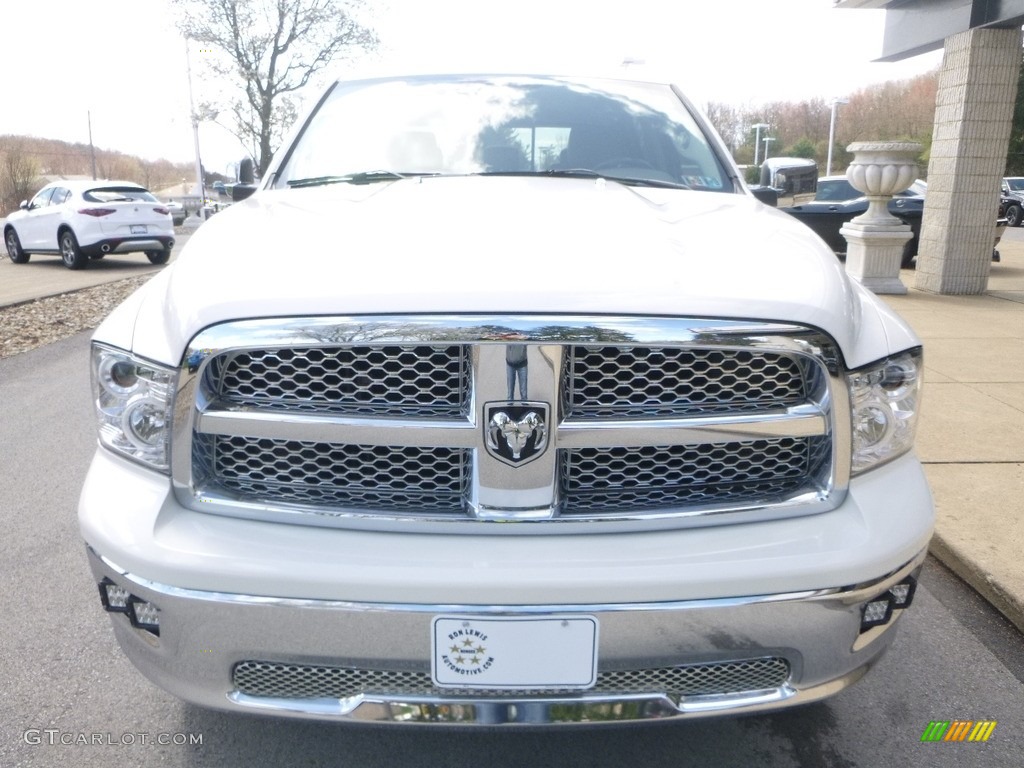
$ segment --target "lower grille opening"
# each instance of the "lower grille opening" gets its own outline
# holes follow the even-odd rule
[[[238,663],[233,670],[233,681],[237,691],[248,696],[293,699],[343,699],[362,694],[452,697],[460,695],[493,698],[520,698],[533,695],[580,694],[577,690],[524,691],[439,689],[433,686],[428,672],[377,670],[248,660]],[[673,698],[719,694],[732,694],[777,689],[789,681],[791,670],[787,659],[773,656],[739,660],[654,668],[599,671],[596,685],[586,693],[617,694],[664,694]]]

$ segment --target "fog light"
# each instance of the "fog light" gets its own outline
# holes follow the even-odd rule
[[[101,599],[104,609],[109,612],[118,612],[127,613],[128,609],[128,604],[131,597],[130,593],[126,590],[108,579],[104,578],[99,585]]]
[[[130,603],[131,609],[129,613],[129,617],[133,626],[143,629],[159,636],[159,609],[151,603],[139,600],[136,598]]]
[[[863,609],[861,627],[862,632],[873,627],[886,624],[891,619],[893,604],[887,595],[884,595],[866,604]]]
[[[98,585],[103,606],[107,612],[126,614],[132,626],[149,632],[155,636],[159,636],[159,609],[153,604],[143,600],[132,594],[126,589],[118,585],[108,578],[104,577]]]
[[[893,586],[889,591],[889,595],[895,607],[902,609],[907,607],[911,604],[916,588],[916,580],[912,577],[908,577],[905,581]]]

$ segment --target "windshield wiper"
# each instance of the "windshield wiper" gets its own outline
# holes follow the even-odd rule
[[[631,186],[687,190],[692,190],[696,188],[684,183],[665,180],[645,178],[605,176],[605,178]]]
[[[590,169],[580,168],[573,168],[569,169],[552,169],[536,171],[528,170],[483,171],[471,175],[488,176],[561,176],[573,178],[603,178],[606,176]]]
[[[567,169],[551,169],[543,171],[487,171],[476,174],[482,176],[552,176],[572,178],[601,178],[631,186],[692,190],[692,186],[679,182],[649,178],[621,177],[583,168],[569,168]]]
[[[291,180],[286,183],[291,188],[302,187],[308,187],[342,183],[359,184],[369,184],[384,181],[405,179],[410,175],[433,175],[431,174],[404,174],[387,170],[376,170],[370,171],[340,175],[330,175]]]

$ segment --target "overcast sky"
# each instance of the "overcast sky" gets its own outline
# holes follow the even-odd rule
[[[871,63],[881,52],[884,11],[834,9],[832,0],[733,0],[721,3],[662,0],[520,0],[498,3],[487,0],[366,0],[366,21],[378,32],[382,47],[372,58],[338,68],[341,74],[402,70],[406,71],[496,69],[606,71],[627,57],[646,61],[649,69],[679,82],[699,105],[715,100],[739,105],[845,95],[872,83],[911,77],[939,66],[940,51],[895,64]],[[167,0],[8,0],[4,5],[0,66],[4,76],[0,134],[23,134],[88,143],[89,115],[96,147],[179,162],[194,159],[185,42],[174,27]],[[245,151],[226,127],[206,121],[199,126],[203,161],[209,170],[220,171]],[[196,103],[215,100],[220,89],[208,79],[201,51],[192,46],[192,85]]]

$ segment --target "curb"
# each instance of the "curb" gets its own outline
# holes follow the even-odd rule
[[[962,554],[956,545],[952,544],[936,531],[930,545],[930,553],[970,586],[984,599],[1024,633],[1024,603],[1019,596],[1006,589],[993,574],[986,572],[978,563]]]

